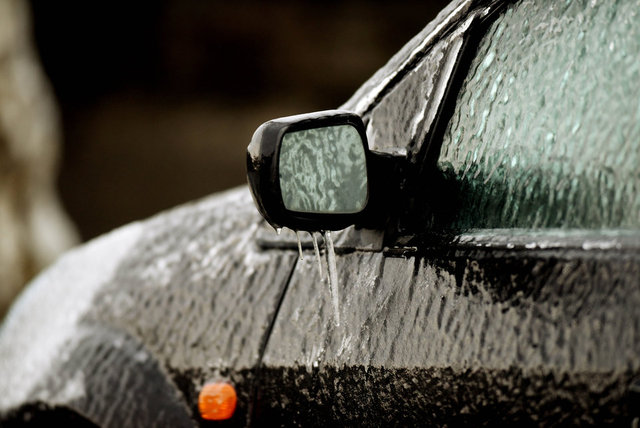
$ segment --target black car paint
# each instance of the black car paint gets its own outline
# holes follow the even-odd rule
[[[20,335],[31,332],[20,321],[56,325],[44,308],[75,298],[83,284],[71,270],[104,263],[99,248],[130,235],[130,245],[113,244],[114,269],[84,301],[70,329],[58,332],[65,354],[57,349],[25,348],[28,353],[46,352],[49,370],[20,393],[20,404],[3,408],[3,424],[85,418],[101,426],[286,425],[376,425],[615,424],[629,423],[637,415],[636,394],[640,341],[639,236],[572,235],[556,230],[542,236],[525,231],[493,230],[486,234],[410,232],[417,226],[409,213],[425,204],[404,205],[384,232],[350,228],[338,234],[337,247],[342,301],[342,326],[334,326],[326,285],[320,281],[312,258],[297,262],[296,244],[291,235],[276,236],[255,210],[246,187],[167,212],[145,222],[122,229],[73,252],[41,277],[12,311],[0,334],[1,346],[18,345]],[[486,14],[486,8],[502,2],[456,1],[402,50],[342,107],[360,113],[369,127],[376,127],[383,107],[386,115],[404,112],[390,95],[404,82],[417,85],[424,76],[412,72],[438,42],[458,40],[454,30],[473,13]],[[197,411],[197,395],[204,382],[218,379],[231,380],[239,394],[238,408],[232,420],[219,424],[201,420]],[[18,379],[31,373],[19,354],[1,369]],[[84,396],[64,393],[78,370],[84,375]],[[390,128],[397,138],[404,139],[403,130]],[[442,94],[431,108],[441,109]],[[426,135],[436,125],[424,123]],[[439,191],[447,195],[446,177]],[[454,72],[441,73],[447,83]],[[390,117],[388,121],[401,123],[402,117]],[[42,287],[56,291],[52,299]],[[4,387],[4,395],[19,394]],[[437,208],[446,215],[447,203]]]

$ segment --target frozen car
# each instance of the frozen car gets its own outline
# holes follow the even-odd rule
[[[231,190],[124,227],[68,253],[32,283],[15,304],[0,330],[0,409],[3,425],[60,421],[103,426],[284,425],[491,425],[638,424],[640,384],[640,29],[640,1],[455,1],[340,107],[361,116],[372,158],[367,184],[373,208],[349,214],[356,225],[331,234],[336,260],[316,258],[313,240],[303,230],[328,230],[307,221],[299,232],[304,259],[299,260],[297,236],[286,228],[279,236],[259,214],[246,187]],[[201,389],[212,382],[230,383],[238,395],[231,419],[213,423],[203,418],[198,403]],[[333,302],[327,273],[335,261]],[[319,243],[321,255],[331,255],[328,241]]]

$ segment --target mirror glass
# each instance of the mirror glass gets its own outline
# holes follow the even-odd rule
[[[279,162],[279,175],[282,197],[286,210],[309,213],[328,213],[351,214],[361,212],[366,204],[368,195],[366,157],[361,138],[356,128],[350,125],[338,125],[286,133],[281,142]]]

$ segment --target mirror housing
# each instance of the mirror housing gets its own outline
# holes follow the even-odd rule
[[[371,154],[368,146],[364,124],[358,115],[347,111],[330,110],[275,119],[262,124],[255,132],[247,150],[247,175],[253,198],[260,213],[276,229],[286,227],[296,230],[318,231],[339,230],[362,221],[367,212],[370,198],[370,168]]]

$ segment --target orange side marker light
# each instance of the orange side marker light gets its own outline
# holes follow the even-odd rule
[[[226,420],[232,417],[236,407],[237,397],[234,387],[228,383],[220,382],[209,383],[204,386],[200,392],[198,402],[199,412],[203,419],[208,420]]]

